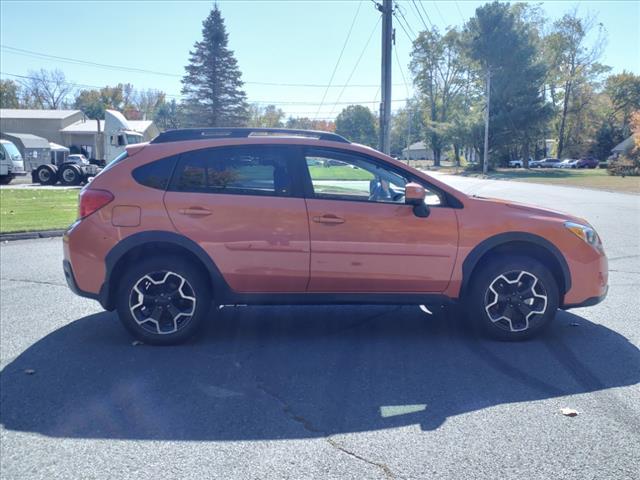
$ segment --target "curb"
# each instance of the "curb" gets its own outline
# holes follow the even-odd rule
[[[66,229],[58,229],[54,230],[49,230],[26,232],[21,232],[0,234],[0,241],[4,242],[8,241],[45,238],[60,237],[65,233]]]

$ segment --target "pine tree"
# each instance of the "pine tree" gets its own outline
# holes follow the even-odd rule
[[[239,68],[232,51],[227,48],[228,36],[220,11],[216,5],[203,23],[202,40],[195,43],[194,50],[190,52],[189,64],[185,68],[187,73],[183,78],[182,94],[186,97],[184,101],[185,123],[190,126],[211,127],[241,126],[246,124],[248,116],[248,107]]]

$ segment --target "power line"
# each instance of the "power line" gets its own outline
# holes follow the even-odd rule
[[[322,99],[314,118],[318,116],[321,109],[323,105],[330,87],[332,83],[337,70],[350,37],[357,18],[362,5],[362,1],[360,1],[357,8],[346,37],[330,78],[329,83],[326,88],[322,97]]]
[[[406,18],[404,14],[403,9],[400,4],[396,2],[396,7],[394,11],[394,15],[402,27],[402,25],[399,18],[397,16],[395,12],[399,12],[400,15],[404,21],[408,30],[411,34],[412,38],[416,38],[417,36],[414,32],[410,24]]]
[[[422,0],[418,0],[418,2],[428,21],[432,28],[434,26],[431,20],[423,3],[422,4]]]
[[[381,17],[378,17],[378,19],[368,38],[366,43],[351,72],[345,84],[348,85],[360,62],[366,51],[377,28],[381,21]],[[345,90],[346,86],[340,92],[335,103],[332,108],[329,115],[332,115],[342,96]],[[359,102],[362,103],[368,103],[366,102]]]
[[[394,52],[398,67],[400,71],[402,77],[406,92],[407,98],[411,97],[410,91],[408,85],[406,81],[406,78],[403,71],[403,68],[399,59],[397,48],[397,47],[394,46]]]
[[[457,1],[454,2],[457,10],[464,25],[465,21],[464,16],[461,11],[461,10]]]
[[[432,2],[439,16],[443,22],[443,25],[446,25],[447,23],[437,5],[437,2],[434,1]],[[420,1],[421,5],[422,4],[421,0]]]
[[[398,23],[405,34],[411,43],[413,43],[413,39],[412,38],[407,31],[407,30],[403,25],[399,18],[394,13],[394,17],[398,20]],[[415,39],[415,36],[414,37]]]
[[[429,30],[429,26],[428,28],[427,25],[419,10],[415,1],[416,0],[411,0],[412,2],[412,4],[420,19],[425,29],[425,30]]]
[[[284,100],[257,100],[253,101],[249,100],[250,103],[269,105],[293,105],[316,106],[320,104],[317,102],[292,101]],[[378,103],[374,101],[368,101],[352,100],[350,101],[337,102],[333,105],[369,104]],[[84,88],[94,88],[99,89],[105,87],[103,86],[89,85],[70,82],[64,82],[65,86],[66,85]],[[8,76],[25,79],[35,79],[36,77],[24,75],[20,75],[6,72],[0,72],[0,75]],[[170,94],[164,92],[166,97],[182,98],[182,95]],[[406,99],[396,99],[391,102],[399,102],[406,101]]]
[[[34,58],[43,59],[49,59],[79,65],[85,65],[110,70],[115,70],[136,73],[142,73],[177,78],[182,78],[182,75],[171,73],[126,66],[107,64],[47,54],[18,48],[5,45],[0,45],[0,47],[8,53]],[[245,81],[244,83],[250,85],[275,86],[282,87],[335,88],[355,88],[377,88],[378,84],[331,85],[312,83],[294,83]]]

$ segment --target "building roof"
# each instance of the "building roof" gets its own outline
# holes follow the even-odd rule
[[[52,151],[64,151],[68,152],[71,150],[70,149],[61,145],[57,144],[53,142],[49,142],[49,145]]]
[[[98,133],[98,121],[100,125],[99,131],[102,132],[104,129],[104,120],[87,119],[78,121],[60,130],[60,132],[65,133],[95,134]]]
[[[411,144],[408,148],[407,146],[403,151],[410,150],[426,150],[426,147],[425,142],[421,141]]]
[[[49,110],[27,109],[0,109],[0,118],[3,119],[64,119],[82,112],[79,110]]]
[[[85,121],[78,121],[60,130],[63,133],[88,134],[98,134],[98,121],[99,123],[99,131],[104,133],[104,120],[98,120],[88,119]],[[136,132],[143,133],[154,123],[149,120],[127,120],[127,123],[132,130]]]
[[[37,136],[31,134],[19,133],[15,133],[3,132],[1,135],[8,138],[10,140],[16,140],[20,141],[25,148],[49,149],[49,142],[45,138]]]
[[[634,144],[634,136],[632,135],[614,147],[611,151],[614,153],[622,153],[626,152],[632,148]]]

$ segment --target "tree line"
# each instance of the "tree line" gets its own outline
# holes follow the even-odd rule
[[[605,40],[603,27],[592,17],[580,17],[575,9],[553,23],[545,17],[540,5],[519,3],[512,4],[495,1],[478,8],[473,16],[460,27],[449,27],[443,33],[435,27],[420,32],[412,41],[410,68],[415,94],[392,117],[391,154],[398,156],[405,147],[422,140],[432,152],[436,166],[446,157],[462,163],[466,152],[474,151],[480,156],[484,143],[485,112],[489,106],[489,157],[492,165],[503,164],[510,159],[548,156],[575,157],[590,155],[602,159],[608,156],[612,147],[630,135],[632,113],[640,109],[640,76],[627,72],[611,74],[611,68],[599,62]],[[129,119],[152,118],[161,129],[198,126],[238,126],[298,128],[334,131],[360,143],[377,146],[378,117],[365,106],[349,105],[332,121],[288,117],[277,105],[249,104],[234,53],[228,47],[228,34],[220,11],[216,4],[203,23],[202,36],[190,52],[182,83],[181,100],[169,99],[163,91],[139,90],[127,83],[99,88],[77,87],[60,70],[31,72],[23,80],[0,80],[0,107],[5,108],[78,108],[90,118],[103,118],[106,108],[121,110]],[[554,145],[549,152],[547,139],[554,139]]]

